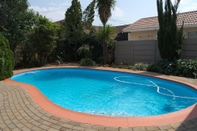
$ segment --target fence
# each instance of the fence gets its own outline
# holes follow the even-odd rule
[[[162,59],[160,56],[159,50],[158,48],[158,44],[157,40],[145,40],[141,41],[119,41],[115,43],[115,62],[118,63],[123,62],[131,64],[136,64],[134,63],[140,62],[149,63],[158,61]],[[197,59],[197,38],[189,38],[191,39],[186,39],[184,40],[182,56],[180,57],[183,59]]]

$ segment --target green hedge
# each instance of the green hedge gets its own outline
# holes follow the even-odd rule
[[[140,62],[139,63],[135,63],[132,68],[134,70],[146,71],[148,67],[148,64]]]
[[[13,75],[13,71],[12,73],[14,66],[14,56],[12,51],[10,50],[8,41],[7,40],[7,39],[0,34],[0,80],[3,80],[12,76]]]
[[[84,60],[83,58],[80,62],[80,65],[83,66],[94,66],[96,64],[92,59],[86,58]]]
[[[168,75],[182,76],[185,77],[193,78],[197,78],[197,60],[178,59],[180,60],[167,61],[169,60],[164,60],[154,63],[153,63],[148,66],[147,71],[157,72],[160,73]]]

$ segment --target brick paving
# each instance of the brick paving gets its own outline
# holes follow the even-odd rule
[[[176,123],[169,125],[162,126],[140,127],[120,128],[122,127],[109,127],[97,125],[93,125],[82,123],[77,122],[62,118],[57,117],[47,112],[39,107],[30,97],[26,90],[20,87],[10,85],[2,81],[0,81],[0,131],[197,131],[197,118],[187,121],[180,123]]]

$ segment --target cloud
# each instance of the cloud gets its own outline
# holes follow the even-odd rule
[[[64,19],[65,16],[64,16],[67,9],[70,5],[68,5],[70,4],[66,2],[66,3],[59,4],[59,5],[52,3],[49,4],[49,7],[44,7],[34,6],[30,6],[30,9],[32,9],[38,12],[42,15],[44,16],[53,22],[56,21],[58,21]]]
[[[55,3],[49,3],[50,6],[57,6],[57,4]]]
[[[197,9],[196,6],[197,8],[197,1],[195,0],[181,0],[180,5],[180,9],[179,7],[180,12],[192,11]]]
[[[113,16],[118,17],[124,17],[125,14],[124,11],[116,6],[113,12],[112,11],[113,15]]]

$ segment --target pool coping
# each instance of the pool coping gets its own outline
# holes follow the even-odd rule
[[[152,126],[164,125],[181,122],[192,119],[197,117],[197,104],[195,104],[187,108],[180,111],[175,112],[167,114],[155,116],[137,117],[113,117],[94,115],[76,112],[61,107],[55,104],[49,100],[35,87],[31,85],[18,82],[16,82],[10,79],[5,79],[4,82],[24,88],[29,94],[34,101],[43,109],[48,112],[54,115],[59,117],[64,118],[83,123],[93,124],[105,126],[120,127],[131,127]],[[114,71],[131,73],[136,74],[155,77],[159,78],[173,81],[188,85],[192,87],[193,88],[197,89],[197,85],[175,79],[172,78],[167,76],[155,73],[150,72],[134,71],[126,69],[111,68],[101,67],[92,67],[70,66],[53,66],[51,67],[37,68],[18,70],[14,71],[14,74],[17,74],[23,72],[34,70],[42,69],[59,68],[84,68],[88,69],[107,70]]]

